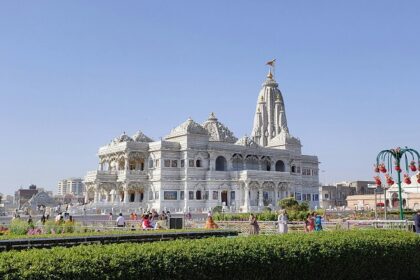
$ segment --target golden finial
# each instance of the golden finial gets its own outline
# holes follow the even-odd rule
[[[273,77],[273,75],[270,68],[269,70],[269,74],[268,72],[267,78],[272,79]]]
[[[264,96],[262,94],[260,97],[260,102],[264,102]]]

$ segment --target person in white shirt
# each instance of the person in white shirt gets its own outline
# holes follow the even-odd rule
[[[62,214],[60,212],[55,218],[55,222],[57,223],[60,222]]]
[[[116,223],[117,227],[124,227],[125,225],[125,220],[122,214],[123,213],[120,213],[116,220]]]
[[[278,232],[282,234],[284,234],[288,232],[288,215],[286,211],[287,210],[281,210],[278,217]]]

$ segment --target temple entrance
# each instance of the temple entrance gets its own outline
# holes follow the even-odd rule
[[[228,192],[226,191],[222,191],[221,193],[221,197],[222,205],[224,206],[228,206]]]

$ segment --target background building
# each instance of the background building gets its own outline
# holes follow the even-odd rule
[[[70,194],[76,196],[82,196],[85,190],[83,182],[83,179],[79,178],[68,178],[70,179],[66,179],[59,181],[58,186],[58,195],[65,196],[66,194]]]
[[[15,203],[17,207],[17,208],[21,209],[25,203],[27,203],[34,195],[38,193],[39,190],[37,189],[36,185],[32,185],[34,184],[30,185],[28,189],[20,189],[15,192]]]
[[[354,195],[360,195],[373,194],[375,190],[367,187],[375,182],[371,181],[353,181],[351,182],[341,182],[334,185],[322,186],[319,188],[320,198],[319,196],[320,203],[320,207],[326,209],[330,209],[338,207],[342,207],[347,206],[347,197]]]
[[[320,207],[326,209],[330,209],[338,207],[346,206],[346,199],[348,195],[354,194],[355,190],[355,189],[349,186],[338,184],[337,185],[321,186],[320,189],[320,195],[319,199],[320,203]]]
[[[402,190],[402,204],[403,208],[416,210],[420,209],[420,183],[417,182],[420,178],[420,172],[418,172],[411,176],[411,184],[407,184],[402,182],[401,186]],[[357,195],[347,196],[347,204],[349,208],[358,210],[369,209],[373,209],[375,206],[375,194],[355,194]],[[388,209],[393,210],[398,210],[400,201],[399,200],[398,189],[398,185],[394,183],[386,192],[386,200],[385,195],[381,194],[376,196],[376,203],[382,205],[386,205]],[[368,189],[373,193],[375,189]]]

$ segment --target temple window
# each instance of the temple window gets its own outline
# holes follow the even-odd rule
[[[222,156],[220,156],[216,158],[215,167],[217,172],[218,171],[226,171],[227,169],[227,163],[226,159]]]
[[[185,167],[185,161],[183,158],[180,163],[182,169],[183,168]]]
[[[283,161],[282,160],[278,160],[275,165],[275,170],[279,172],[285,172],[285,165]]]
[[[178,161],[176,160],[172,160],[171,163],[171,167],[177,167],[178,163]]]
[[[194,167],[194,160],[189,160],[189,167]]]
[[[196,167],[202,167],[201,164],[201,159],[197,159],[196,162]]]
[[[164,160],[164,167],[170,167],[170,160]]]
[[[196,198],[197,200],[201,200],[202,199],[202,195],[201,190],[197,190],[196,193]]]

